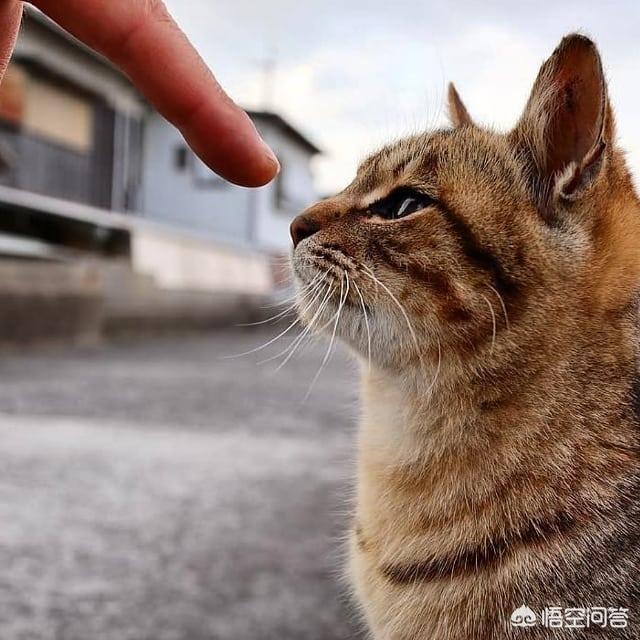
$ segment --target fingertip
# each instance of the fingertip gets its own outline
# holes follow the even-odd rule
[[[255,177],[250,179],[250,183],[243,186],[258,187],[263,186],[269,183],[279,174],[281,167],[276,155],[269,145],[265,142],[252,119],[244,112],[247,119],[250,123],[258,143],[252,151],[248,152],[252,154],[252,167]]]
[[[265,154],[261,157],[255,157],[252,162],[246,164],[242,169],[229,174],[227,166],[223,171],[226,175],[227,180],[240,186],[253,188],[260,187],[267,185],[277,176],[280,171],[280,164],[271,151],[269,154]]]
[[[182,129],[186,139],[199,156],[211,169],[230,182],[243,187],[260,187],[270,183],[280,170],[280,164],[275,154],[263,139],[252,121],[246,113],[236,107],[229,109],[227,104],[227,110],[222,114],[219,109],[202,111],[199,116]]]
[[[275,154],[262,138],[258,138],[260,143],[252,145],[244,150],[243,156],[236,156],[232,165],[229,158],[222,162],[221,170],[228,180],[240,186],[249,187],[261,187],[267,185],[279,174],[281,167]]]
[[[262,184],[257,186],[262,186],[268,183],[278,175],[281,169],[281,166],[275,154],[265,141],[261,139],[262,146],[264,153],[264,170],[263,174],[264,176]]]

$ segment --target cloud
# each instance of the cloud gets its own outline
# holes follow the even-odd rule
[[[316,163],[317,185],[322,193],[342,188],[350,180],[361,157],[388,140],[410,132],[444,124],[443,101],[447,82],[454,79],[473,116],[481,122],[503,129],[512,125],[519,115],[542,60],[549,55],[563,34],[578,29],[594,35],[601,44],[619,117],[619,128],[633,164],[640,167],[640,127],[635,118],[640,102],[640,89],[635,89],[634,80],[639,61],[632,24],[640,17],[640,11],[631,0],[616,2],[616,12],[604,4],[548,0],[514,6],[511,1],[479,3],[461,0],[454,7],[443,1],[407,0],[391,3],[380,0],[312,0],[302,3],[292,0],[213,2],[206,0],[169,0],[170,8],[236,100],[250,107],[261,106],[264,80],[259,63],[275,46],[278,64],[274,79],[274,107],[315,140],[327,153]]]

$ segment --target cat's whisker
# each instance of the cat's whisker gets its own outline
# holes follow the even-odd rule
[[[303,286],[301,292],[294,296],[294,301],[293,303],[294,307],[299,305],[301,300],[303,300],[305,296],[312,295],[321,287],[329,272],[325,270],[314,277],[311,282]]]
[[[314,315],[305,328],[286,350],[279,355],[283,355],[290,349],[289,353],[280,365],[276,368],[276,372],[283,368],[286,364],[296,352],[304,340],[311,330],[317,317],[321,314],[327,304],[332,291],[331,285],[329,284],[325,297]]]
[[[291,302],[295,305],[298,297],[298,293],[297,292],[289,296],[276,302],[271,303],[266,305],[263,305],[259,308],[266,309],[271,309],[282,306],[283,304],[287,304]],[[306,288],[311,286],[319,279],[322,274],[318,274],[304,287]]]
[[[276,372],[280,370],[293,354],[309,330],[311,324],[314,320],[323,310],[331,294],[332,290],[331,283],[327,283],[326,288],[319,292],[319,295],[315,297],[311,304],[306,307],[301,313],[303,313],[309,309],[317,299],[324,294],[324,297],[318,309],[314,315],[309,325],[303,329],[285,349],[276,355],[269,357],[257,363],[260,365],[276,360],[290,352],[286,359],[277,367]]]
[[[510,329],[510,325],[506,307],[504,300],[500,293],[491,285],[487,285],[496,295],[501,305],[505,321],[505,325],[508,332]]]
[[[264,310],[273,310],[280,307],[284,304],[288,304],[292,302],[295,298],[295,296],[289,296],[281,300],[278,300],[267,304],[261,305],[257,308]]]
[[[312,286],[308,285],[300,296],[296,300],[293,304],[293,308],[300,307],[303,302],[307,299],[313,296],[318,292],[322,290],[324,281],[325,281],[329,273],[328,270],[320,274],[323,276]],[[308,305],[305,310],[309,308]]]
[[[259,360],[256,364],[260,366],[268,363],[278,359],[285,355],[293,346],[299,340],[301,335],[305,332],[306,328],[307,327],[303,327],[298,333],[298,335],[281,351],[274,356],[270,356],[263,360]],[[279,367],[273,372],[276,373],[281,368]]]
[[[494,310],[488,298],[484,294],[480,294],[487,304],[489,308],[491,314],[492,322],[492,340],[490,352],[492,355],[495,347],[496,333],[496,318]]]
[[[332,293],[334,289],[332,285],[330,285],[328,294],[323,301],[318,311],[314,316],[310,322],[310,327],[315,333],[320,333],[320,330],[315,327],[316,320],[319,319],[322,313],[328,304]],[[323,325],[320,329],[326,328],[327,325]]]
[[[303,404],[308,399],[321,373],[329,359],[334,343],[338,325],[343,307],[349,292],[349,281],[348,276],[345,271],[343,275],[346,277],[347,286],[343,298],[344,284],[344,280],[341,278],[341,289],[339,305],[335,315],[335,321],[329,345],[321,364],[308,389],[303,400]]]
[[[271,323],[277,320],[290,313],[295,309],[296,305],[297,304],[293,303],[280,312],[266,319],[259,321],[248,323],[240,323],[234,326],[241,327],[249,327],[261,325]]]
[[[324,290],[322,284],[329,273],[329,271],[325,271],[323,277],[319,283],[315,286],[311,295],[313,296],[311,300],[298,312],[298,315],[301,316],[309,310],[320,296],[322,296]],[[301,306],[299,303],[304,299],[301,295],[300,301],[296,302],[297,307]]]
[[[293,303],[277,314],[267,319],[251,323],[242,323],[235,326],[244,327],[256,326],[272,322],[289,314],[299,306],[299,301],[313,295],[321,287],[322,283],[328,274],[328,272],[325,272],[317,283],[311,287],[313,281],[304,287]]]
[[[378,279],[367,265],[361,264],[364,270],[361,272],[367,275],[388,294],[400,311],[407,325],[423,369],[424,367],[424,363],[418,341],[414,330],[407,313],[402,304],[397,299],[393,293],[389,290],[387,286]]]
[[[370,327],[367,313],[366,308],[362,294],[356,282],[354,280],[353,284],[360,299],[361,304],[367,333],[368,360],[368,370],[371,371],[371,338]]]
[[[330,323],[331,325],[331,320],[320,328],[315,327],[318,319],[319,319],[327,306],[333,293],[333,287],[331,287],[331,290],[321,305],[321,306],[310,322],[309,327],[309,332],[307,332],[307,343],[310,343],[314,334],[319,335]]]
[[[263,320],[250,323],[240,323],[235,326],[242,327],[247,327],[256,326],[273,322],[279,319],[295,310],[297,306],[297,301],[295,301],[288,305],[282,310],[278,313],[268,318]],[[310,292],[306,289],[305,288],[300,294],[301,299]]]
[[[305,326],[285,349],[284,349],[277,354],[264,359],[257,362],[258,365],[263,365],[274,360],[276,360],[285,355],[296,345],[298,340],[306,333],[307,329]],[[317,296],[311,302],[308,306],[302,313],[310,308],[317,299],[322,296],[325,290],[318,292]],[[329,288],[323,301],[324,302],[330,294],[330,285],[328,285]],[[278,367],[277,371],[281,367]]]
[[[257,362],[257,365],[261,366],[268,363],[273,361],[287,354],[292,347],[304,332],[306,328],[303,328],[287,347],[283,350],[277,354],[264,359]],[[276,373],[279,369],[279,366],[276,370]]]
[[[314,328],[314,333],[319,334],[323,333],[325,329],[333,324],[335,318],[335,314],[324,324],[318,328]],[[346,297],[345,300],[346,302]]]
[[[266,309],[272,309],[291,302],[295,300],[297,296],[297,293],[295,293],[280,300],[275,301],[261,306],[261,308]]]
[[[227,356],[223,356],[222,359],[233,359],[246,356],[264,349],[272,344],[277,340],[286,334],[292,329],[296,326],[300,324],[300,320],[301,319],[297,318],[284,330],[276,336],[265,343],[253,349],[237,354]]]
[[[301,320],[299,315],[287,328],[265,343],[255,348],[239,354],[235,354],[227,356],[223,356],[222,359],[234,359],[248,355],[264,349],[286,334],[296,326],[300,324]],[[321,292],[319,292],[316,297],[309,304],[304,310],[305,312],[321,294]]]

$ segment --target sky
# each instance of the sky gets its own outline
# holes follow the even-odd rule
[[[403,135],[446,124],[445,96],[448,81],[454,81],[473,118],[480,123],[506,131],[515,123],[525,103],[540,65],[566,33],[577,30],[592,37],[599,45],[609,83],[610,96],[616,112],[619,138],[636,176],[640,175],[640,45],[638,38],[640,3],[636,1],[539,0],[535,2],[497,2],[400,0],[166,0],[170,10],[231,96],[244,107],[277,110],[325,152],[313,161],[316,186],[322,196],[340,190],[351,181],[359,161],[382,144]],[[264,72],[265,61],[275,59],[275,67],[268,77]]]

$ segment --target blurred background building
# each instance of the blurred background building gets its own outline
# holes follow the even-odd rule
[[[254,122],[281,162],[282,172],[272,184],[256,190],[237,187],[216,176],[188,149],[179,133],[152,108],[121,73],[37,11],[28,9],[15,54],[0,91],[0,294],[9,312],[1,325],[3,340],[65,337],[96,338],[103,332],[173,325],[204,326],[239,315],[251,315],[257,299],[276,293],[288,283],[283,262],[288,250],[288,226],[292,216],[316,199],[310,161],[320,150],[277,112],[250,111]]]

